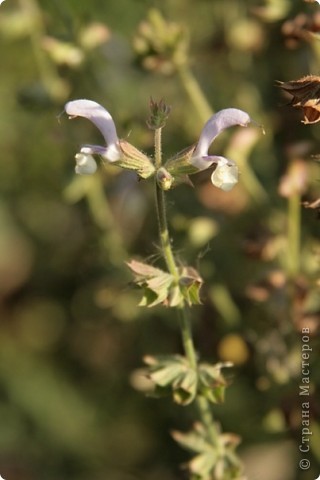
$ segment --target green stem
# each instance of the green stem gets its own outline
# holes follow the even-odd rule
[[[194,370],[198,370],[198,363],[197,356],[193,340],[190,318],[189,318],[187,310],[183,302],[178,308],[180,325],[181,332],[184,351],[190,365]],[[209,437],[213,446],[217,446],[219,433],[215,424],[208,400],[203,395],[197,395],[196,400],[197,407],[203,424],[206,428]]]
[[[301,224],[301,198],[299,194],[295,193],[289,197],[288,210],[288,246],[287,269],[289,277],[293,278],[299,273],[300,265],[300,244],[301,230],[300,232]]]
[[[180,277],[172,249],[168,227],[165,204],[165,192],[155,182],[156,198],[156,207],[162,251],[163,256],[169,271],[172,275],[178,286]],[[190,365],[194,370],[198,370],[198,363],[197,356],[193,340],[191,324],[187,309],[182,299],[178,307],[179,321],[181,332],[184,351]],[[218,431],[214,423],[208,400],[205,397],[198,395],[196,399],[197,406],[200,414],[201,419],[207,430],[209,436],[213,445],[217,445],[218,437]],[[155,130],[155,162],[156,168],[160,168],[162,164],[161,141],[161,129]]]
[[[193,341],[191,327],[191,323],[184,304],[182,304],[178,309],[180,327],[181,329],[182,339],[185,353],[192,368],[196,370],[198,366],[197,357]]]
[[[102,180],[100,175],[92,175],[82,179],[84,183],[85,192],[90,210],[92,216],[97,226],[105,233],[104,238],[104,244],[110,255],[110,261],[116,265],[122,264],[127,257],[127,253],[120,234],[114,221],[114,216],[111,209],[103,187]]]
[[[261,183],[260,183],[255,174],[249,165],[247,161],[242,161],[238,163],[238,165],[241,172],[241,180],[244,186],[247,190],[253,199],[258,202],[266,202],[268,199],[268,195],[265,189]],[[234,157],[229,157],[232,158]]]
[[[173,276],[177,284],[179,283],[179,273],[175,261],[171,246],[168,227],[167,220],[165,198],[165,193],[159,186],[155,178],[156,205],[159,228],[159,233],[160,237],[163,256],[165,260],[168,270]],[[161,128],[155,130],[155,164],[157,169],[161,168],[162,163],[161,140]]]
[[[196,399],[197,405],[203,425],[206,427],[209,437],[213,446],[218,447],[218,442],[219,432],[217,427],[214,421],[212,413],[209,402],[205,397],[198,395]]]
[[[191,101],[199,115],[201,122],[204,123],[213,115],[213,111],[202,91],[190,68],[186,65],[177,65],[177,70],[181,80],[181,82]]]
[[[29,34],[29,38],[31,45],[31,47],[38,70],[40,78],[44,86],[51,95],[58,100],[65,99],[65,87],[58,74],[56,68],[53,63],[49,61],[48,57],[41,46],[45,33],[43,16],[40,8],[36,0],[19,0],[20,5],[22,10],[27,17],[30,16],[34,21],[34,23],[30,29]]]

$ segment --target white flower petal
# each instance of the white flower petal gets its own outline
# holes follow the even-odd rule
[[[65,106],[66,113],[71,117],[76,117],[78,116],[86,118],[96,125],[102,134],[107,144],[107,148],[105,151],[105,158],[111,161],[119,160],[121,153],[118,144],[118,138],[114,122],[109,112],[98,103],[90,100],[82,99],[68,102]]]
[[[75,155],[76,164],[75,171],[75,172],[80,175],[90,175],[95,173],[97,169],[97,165],[96,162],[92,156],[84,153],[79,153]]]
[[[211,176],[211,180],[212,184],[218,188],[222,189],[224,191],[230,191],[238,181],[238,169],[237,165],[231,165],[225,164],[219,165],[219,163]]]

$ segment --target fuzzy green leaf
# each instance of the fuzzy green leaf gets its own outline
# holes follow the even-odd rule
[[[152,307],[162,303],[163,304],[168,305],[172,286],[174,280],[172,275],[162,270],[142,262],[133,260],[127,263],[127,264],[135,276],[135,283],[143,289],[143,297],[139,305],[143,306]]]
[[[167,387],[170,387],[170,393],[172,393],[173,399],[177,404],[186,405],[193,401],[197,393],[197,385],[198,379],[196,371],[190,367],[186,359],[183,357],[176,355],[177,356],[146,357],[145,362],[149,365],[150,369],[149,378],[155,383],[157,388],[155,393],[160,390],[162,396],[164,387],[168,391]]]
[[[216,424],[218,435],[213,445],[206,429],[201,423],[197,423],[191,432],[185,433],[175,431],[171,433],[173,437],[182,447],[197,454],[187,464],[192,479],[203,480],[226,480],[246,480],[241,476],[242,468],[241,462],[234,451],[240,440],[238,436],[227,433],[223,434],[219,433],[219,428]]]

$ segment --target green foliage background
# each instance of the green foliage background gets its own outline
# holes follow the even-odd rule
[[[319,166],[310,156],[318,152],[320,126],[302,126],[300,112],[292,111],[275,85],[275,80],[288,80],[319,71],[319,47],[315,41],[287,40],[282,25],[302,13],[315,22],[318,6],[297,1],[185,0],[148,1],[144,0],[6,0],[0,7],[1,74],[0,79],[0,421],[0,473],[5,479],[149,480],[185,478],[178,465],[187,459],[168,434],[172,428],[188,429],[195,416],[192,410],[171,405],[170,399],[155,400],[140,392],[142,378],[137,371],[145,354],[176,353],[182,349],[174,314],[162,308],[147,310],[137,307],[140,293],[134,289],[125,263],[130,257],[157,259],[157,230],[151,184],[136,181],[135,175],[108,167],[91,178],[75,178],[73,157],[81,143],[101,143],[100,134],[86,121],[69,122],[61,113],[68,99],[89,98],[104,104],[115,118],[119,135],[148,153],[152,153],[152,134],[146,128],[149,98],[164,98],[173,110],[163,136],[166,156],[196,142],[204,121],[190,101],[178,75],[144,70],[133,49],[133,37],[151,7],[158,7],[166,19],[183,26],[190,36],[190,67],[214,111],[231,106],[246,110],[267,131],[256,138],[239,184],[233,192],[223,194],[209,184],[207,175],[201,175],[193,188],[184,185],[168,194],[170,224],[178,257],[197,265],[204,278],[203,305],[194,309],[194,330],[200,355],[212,361],[232,359],[236,364],[224,405],[217,406],[214,413],[226,430],[242,435],[241,452],[251,480],[290,480],[306,478],[298,467],[301,436],[299,387],[301,380],[301,330],[310,327],[311,363],[310,413],[312,432],[310,480],[319,474],[320,448],[319,406],[313,389],[319,382],[319,243],[319,221],[313,209],[301,211],[301,243],[297,271],[290,271],[288,227],[290,220],[290,199],[279,195],[279,182],[291,161],[301,160],[307,174],[302,198],[311,201],[319,196]],[[63,41],[80,51],[81,62],[57,61],[55,48],[48,48],[47,36]],[[84,30],[98,22],[108,29],[105,41],[84,48]],[[217,140],[212,150],[222,154],[239,148],[230,132]],[[255,183],[248,184],[245,171],[254,174]]]

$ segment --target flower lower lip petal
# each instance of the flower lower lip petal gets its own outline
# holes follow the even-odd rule
[[[224,191],[230,191],[238,181],[238,167],[235,165],[218,165],[214,171],[211,176],[211,180],[212,184],[218,188],[222,189]]]
[[[90,175],[95,173],[97,169],[97,165],[93,157],[90,155],[80,152],[75,155],[75,156],[76,163],[75,172],[80,175]]]

